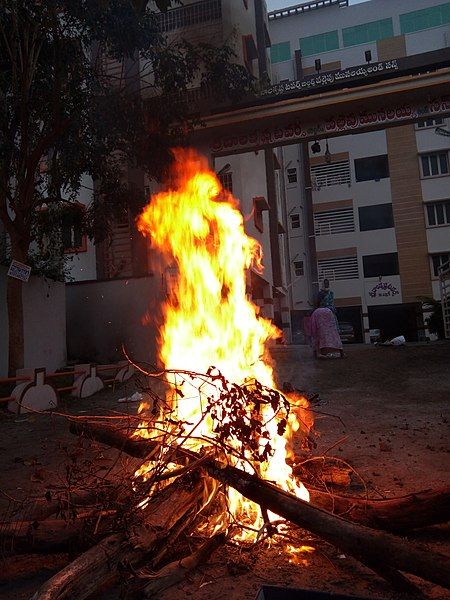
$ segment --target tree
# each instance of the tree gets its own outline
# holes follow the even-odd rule
[[[143,201],[139,191],[132,188],[122,174],[126,165],[144,169],[151,179],[160,177],[171,158],[170,147],[180,142],[192,123],[186,93],[190,82],[214,83],[219,96],[240,94],[251,86],[251,78],[243,67],[232,63],[233,53],[229,47],[194,46],[184,41],[169,44],[159,32],[157,11],[142,0],[3,0],[0,11],[0,216],[10,240],[11,258],[25,263],[31,259],[30,248],[47,229],[55,231],[55,216],[76,199],[84,173],[90,175],[96,184],[85,223],[86,230],[98,240],[107,233],[111,219]],[[7,291],[9,326],[9,357],[10,373],[23,366],[24,349],[22,283],[9,277]],[[117,81],[108,74],[107,59],[121,61],[123,75]],[[155,3],[160,10],[167,10],[175,0],[159,0]],[[143,102],[143,81],[150,99]],[[52,252],[62,252],[62,247],[52,244]],[[142,68],[146,74],[145,80],[141,79]]]

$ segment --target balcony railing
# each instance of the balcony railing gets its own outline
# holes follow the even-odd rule
[[[351,181],[350,168],[349,160],[343,160],[345,161],[334,162],[317,165],[311,167],[311,177],[314,190],[318,190],[323,187],[327,187],[345,184],[350,185]]]
[[[189,27],[222,19],[222,11],[221,0],[203,0],[203,1],[170,10],[158,16],[159,22],[159,30],[165,33],[173,31],[180,28]]]

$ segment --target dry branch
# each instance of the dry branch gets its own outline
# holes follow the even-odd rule
[[[220,468],[216,465],[209,464],[205,467],[211,476],[239,491],[245,497],[263,506],[285,519],[305,529],[327,541],[379,573],[381,563],[385,569],[397,569],[450,589],[450,558],[437,553],[431,553],[426,549],[385,532],[372,529],[346,520],[309,504],[267,482],[233,467]]]
[[[100,586],[115,578],[120,562],[134,567],[139,565],[149,551],[156,550],[173,528],[196,503],[200,495],[201,483],[199,479],[194,482],[191,475],[177,480],[163,490],[141,509],[136,509],[135,523],[131,525],[132,537],[137,547],[130,542],[129,537],[124,533],[111,535],[83,554],[44,584],[34,596],[33,600],[82,600],[93,594]]]
[[[389,531],[403,531],[448,522],[450,513],[450,487],[433,491],[426,491],[388,500],[372,500],[347,496],[332,495],[318,490],[310,490],[312,505],[343,516],[347,519],[368,526]],[[144,458],[157,449],[158,443],[152,440],[141,440],[137,438],[127,438],[127,429],[119,428],[103,423],[85,420],[72,422],[70,426],[71,433],[97,441],[122,450],[131,456]],[[173,460],[184,464],[187,458],[192,458],[193,454],[181,449],[175,449]]]
[[[433,490],[428,490],[410,494],[401,497],[384,500],[378,500],[338,495],[332,494],[318,490],[310,489],[310,500],[313,505],[342,516],[347,519],[367,526],[394,532],[402,532],[447,522],[450,518],[450,487]]]
[[[424,579],[450,589],[450,559],[440,554],[433,554],[422,548],[387,533],[374,530],[346,520],[309,504],[265,481],[245,473],[239,469],[229,466],[223,468],[212,460],[204,463],[203,467],[209,475],[221,482],[234,488],[244,496],[289,521],[317,535],[352,556],[378,573],[383,574],[394,584],[399,584],[404,589],[405,580],[397,570],[416,575]],[[85,423],[85,433],[90,427]],[[123,448],[125,445],[122,440],[119,447]],[[151,442],[153,449],[155,444]]]
[[[225,542],[226,538],[223,533],[214,536],[208,540],[196,551],[190,555],[180,560],[172,562],[165,566],[153,576],[149,577],[150,581],[146,584],[141,597],[146,598],[152,598],[164,590],[178,583],[184,579],[187,573],[193,570],[200,564],[206,562],[217,548]]]

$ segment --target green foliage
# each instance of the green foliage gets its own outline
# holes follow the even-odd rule
[[[193,124],[186,92],[192,83],[214,85],[218,97],[235,100],[252,87],[252,78],[243,67],[233,64],[234,55],[229,47],[194,46],[183,41],[169,44],[158,31],[156,12],[152,5],[143,0],[3,0],[0,8],[0,217],[11,239],[13,253],[20,247],[25,254],[34,240],[35,253],[51,251],[62,261],[61,240],[56,240],[61,206],[78,198],[86,174],[95,182],[91,203],[86,215],[85,230],[98,241],[107,235],[111,220],[130,208],[136,212],[144,201],[143,195],[128,182],[128,169],[142,168],[151,180],[160,178],[171,159],[170,148],[183,142],[183,137]],[[105,56],[123,62],[122,79],[113,81],[105,69]],[[162,12],[176,4],[175,0],[159,0],[155,3]],[[39,210],[43,206],[51,217],[43,219]],[[145,68],[145,79],[138,81],[139,68]],[[53,241],[43,247],[43,238]],[[151,98],[143,102],[142,92]]]

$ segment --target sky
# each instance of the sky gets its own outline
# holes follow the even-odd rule
[[[269,11],[290,6],[294,6],[294,5],[302,3],[307,0],[267,0],[267,7]],[[360,3],[367,0],[350,0],[349,5]]]

